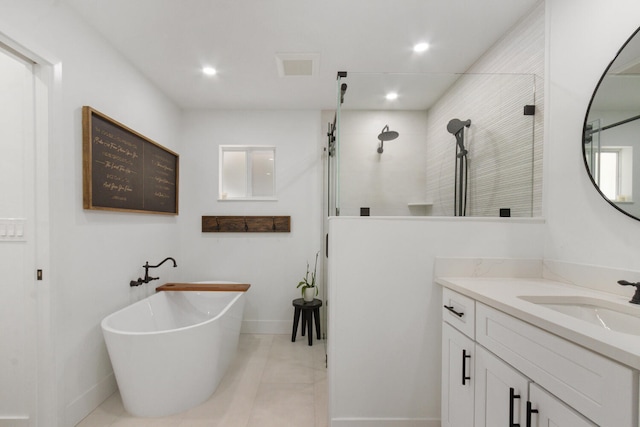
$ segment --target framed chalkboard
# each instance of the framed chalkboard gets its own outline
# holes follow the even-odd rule
[[[173,152],[90,107],[84,106],[82,111],[83,117],[83,204],[85,209],[92,209],[178,215],[178,195],[179,155]]]

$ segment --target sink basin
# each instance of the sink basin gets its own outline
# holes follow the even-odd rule
[[[608,301],[595,298],[578,296],[520,296],[521,299],[589,323],[600,327],[607,330],[640,336],[640,307],[636,307],[632,305],[623,305]]]

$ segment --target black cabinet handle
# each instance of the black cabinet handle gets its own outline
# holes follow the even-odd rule
[[[536,413],[540,412],[536,409],[532,409],[532,406],[530,401],[527,401],[527,410],[526,423],[526,427],[531,427],[531,414],[534,413]]]
[[[449,306],[445,305],[443,306],[452,313],[458,316],[458,317],[462,317],[464,314],[465,313],[458,312],[455,310],[453,306]]]
[[[466,385],[466,380],[470,380],[472,378],[469,376],[467,376],[466,371],[466,359],[471,357],[472,356],[467,354],[465,349],[463,349],[462,366],[462,385]]]
[[[515,395],[515,390],[512,386],[510,389],[509,408],[509,427],[520,427],[520,423],[514,423],[513,418],[514,420],[514,400],[516,399],[520,399],[520,395]]]

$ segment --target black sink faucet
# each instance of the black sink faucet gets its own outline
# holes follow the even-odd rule
[[[150,281],[159,279],[159,277],[153,277],[149,276],[149,268],[156,268],[160,266],[170,259],[173,263],[173,268],[177,267],[177,264],[174,258],[168,257],[156,265],[149,265],[148,260],[143,267],[145,271],[144,279],[139,278],[130,282],[130,287],[138,286],[144,283],[149,283]]]
[[[624,286],[635,286],[636,288],[635,294],[629,302],[635,304],[640,304],[640,282],[635,283],[629,282],[625,280],[619,280],[617,283]]]

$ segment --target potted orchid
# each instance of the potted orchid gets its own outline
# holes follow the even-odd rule
[[[307,261],[307,270],[305,275],[303,279],[298,283],[297,288],[301,288],[301,294],[305,302],[311,302],[318,294],[318,288],[316,285],[316,278],[317,264],[319,252],[317,252],[316,255],[314,269],[312,273],[309,269],[309,264]]]

